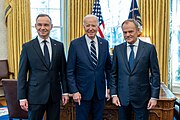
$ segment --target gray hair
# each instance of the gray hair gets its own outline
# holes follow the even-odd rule
[[[130,22],[134,23],[134,24],[137,29],[141,28],[139,27],[139,23],[134,19],[129,19],[125,20],[123,23],[122,22],[121,29],[125,23],[129,23]]]
[[[96,18],[98,26],[99,24],[99,22],[97,16],[92,14],[89,14],[85,16],[83,21],[83,25],[85,25],[85,20],[89,18]]]

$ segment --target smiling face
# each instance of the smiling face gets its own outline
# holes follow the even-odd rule
[[[84,29],[87,35],[90,39],[94,39],[97,33],[98,29],[98,21],[96,17],[92,15],[90,16],[91,15],[87,16],[84,18]]]
[[[52,23],[51,25],[51,19],[50,21],[49,17],[45,16],[41,16],[37,18],[36,22],[35,27],[37,31],[39,36],[43,39],[47,39],[49,36],[50,32],[53,27]]]
[[[131,21],[127,21],[122,24],[122,29],[124,37],[124,38],[126,41],[127,42],[130,44],[132,44],[136,42],[137,40],[138,35],[139,37],[140,31],[137,25],[135,25],[135,23]]]

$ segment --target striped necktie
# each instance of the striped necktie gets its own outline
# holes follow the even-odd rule
[[[93,63],[96,67],[97,63],[97,57],[95,45],[95,43],[92,39],[90,49],[90,53],[92,60]]]

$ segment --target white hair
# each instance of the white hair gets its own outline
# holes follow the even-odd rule
[[[99,22],[97,16],[92,14],[89,14],[85,16],[83,21],[83,25],[85,25],[85,20],[89,18],[96,18],[97,19],[97,23],[99,26]]]

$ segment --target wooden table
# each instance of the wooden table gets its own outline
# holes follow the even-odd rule
[[[155,108],[151,110],[150,109],[150,113],[149,120],[173,120],[174,114],[174,103],[176,99],[175,95],[168,89],[164,83],[161,83],[160,95],[159,98],[156,108]]]
[[[158,101],[157,105],[154,109],[150,110],[149,120],[173,120],[174,112],[174,102],[176,99],[176,98],[170,90],[166,87],[164,83],[161,83],[160,96],[159,100]],[[61,120],[75,120],[75,107],[74,103],[71,98],[70,101],[66,106],[61,106]],[[112,101],[110,101],[106,103],[103,118],[103,120],[118,120],[118,107],[114,106],[111,102]]]

